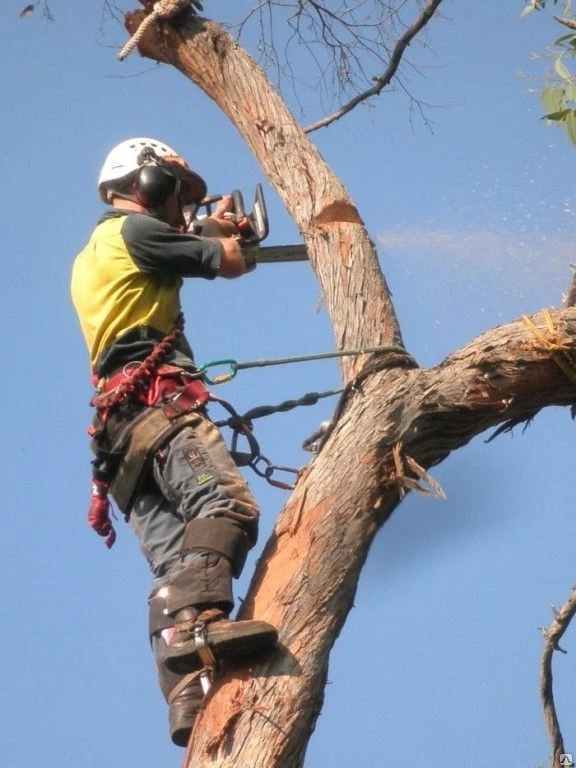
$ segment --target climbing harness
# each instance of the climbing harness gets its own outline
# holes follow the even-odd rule
[[[121,373],[111,379],[100,379],[95,382],[96,390],[89,404],[97,409],[99,417],[104,423],[112,412],[123,404],[133,400],[141,400],[156,374],[162,363],[172,350],[179,336],[183,333],[184,325],[183,313],[180,313],[173,329],[159,342],[155,346],[147,357],[133,368],[125,366]],[[149,404],[147,397],[144,404]]]
[[[173,433],[193,411],[211,402],[219,404],[230,416],[213,423],[219,428],[226,426],[232,430],[230,454],[238,467],[248,467],[272,486],[284,490],[293,490],[300,476],[300,469],[275,464],[263,454],[253,431],[252,422],[256,419],[316,403],[323,398],[340,395],[333,418],[305,441],[302,447],[316,454],[325,443],[339,417],[347,397],[369,374],[391,367],[418,367],[416,362],[400,345],[389,345],[271,359],[261,359],[239,362],[231,358],[214,360],[189,371],[164,363],[184,328],[184,316],[180,315],[173,330],[162,339],[142,362],[127,366],[119,373],[96,382],[96,390],[90,402],[97,412],[96,426],[89,427],[89,434],[97,440],[118,410],[134,404],[149,407],[144,413],[152,423],[138,424],[139,415],[135,417],[136,430],[143,433],[147,446],[150,441],[147,436],[152,429],[153,444]],[[297,399],[286,400],[276,405],[260,405],[240,415],[230,403],[208,391],[206,385],[218,385],[232,380],[239,370],[360,355],[376,354],[381,355],[363,367],[351,383],[337,389],[308,393]],[[141,468],[140,451],[136,450],[120,461],[122,441],[115,438],[113,450],[97,456],[93,471],[93,489],[88,517],[90,525],[99,535],[104,536],[108,547],[113,546],[115,534],[110,518],[111,509],[107,498],[110,488],[118,503],[118,493],[128,508]],[[208,373],[211,369],[226,366],[228,370],[213,376]],[[291,482],[277,478],[280,472],[294,477]],[[238,446],[240,439],[246,440],[248,450],[240,450]],[[126,495],[119,492],[119,486],[126,487]],[[106,461],[111,460],[110,468],[106,468]],[[158,425],[158,417],[165,419]],[[131,440],[137,445],[143,441]]]
[[[382,361],[360,372],[351,384],[345,387],[319,392],[306,393],[301,398],[284,401],[276,405],[264,405],[255,407],[240,415],[229,402],[208,392],[204,401],[195,400],[194,406],[203,405],[209,402],[217,403],[230,414],[228,418],[213,422],[218,428],[229,427],[232,431],[231,454],[236,464],[241,467],[248,467],[272,486],[285,490],[293,490],[300,475],[300,470],[275,464],[266,456],[262,454],[259,444],[253,432],[252,422],[256,419],[282,412],[286,412],[298,407],[314,405],[321,399],[337,395],[346,396],[368,373],[395,365],[406,364],[417,365],[400,345],[387,345],[332,352],[239,362],[232,358],[219,359],[200,365],[192,372],[185,372],[185,377],[190,380],[189,387],[198,379],[212,387],[233,380],[238,371],[256,368],[369,354],[388,354],[394,356],[394,360]],[[111,387],[110,397],[98,390],[91,402],[102,411],[104,419],[116,408],[132,398],[145,397],[144,404],[151,405],[157,401],[155,394],[151,399],[146,390],[162,368],[160,363],[172,348],[178,336],[183,330],[183,319],[179,318],[178,326],[160,342],[149,356],[134,369],[118,375],[118,385]],[[305,450],[317,453],[327,437],[327,428],[322,431],[321,437],[315,433],[303,445]],[[186,388],[162,408],[170,407],[182,413],[188,403],[187,397],[178,410],[178,399],[186,393]],[[274,477],[276,472],[294,475],[294,483],[285,482]],[[209,369],[227,366],[229,370],[214,376],[209,375]],[[245,438],[249,451],[241,451],[237,448],[240,437]],[[107,383],[113,385],[117,382],[115,377]],[[328,424],[335,424],[335,418]]]

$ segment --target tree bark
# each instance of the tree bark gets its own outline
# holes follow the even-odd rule
[[[520,422],[547,405],[570,405],[576,400],[576,362],[571,368],[576,342],[576,308],[533,317],[533,325],[521,320],[487,332],[431,370],[419,369],[409,357],[393,352],[343,361],[343,376],[349,386],[338,411],[339,417],[319,455],[309,464],[277,522],[258,565],[241,616],[265,619],[279,628],[280,645],[274,653],[249,668],[229,669],[219,680],[198,719],[184,766],[295,768],[303,765],[306,747],[322,704],[329,653],[352,605],[360,572],[375,535],[409,489],[430,490],[426,470],[491,426]],[[373,245],[352,201],[254,62],[218,25],[187,16],[176,26],[153,27],[138,44],[142,55],[174,65],[217,103],[236,126],[299,227],[309,250],[311,264],[320,282],[339,348],[402,344],[402,339],[391,300]],[[127,16],[127,28],[133,32],[145,14],[136,11]],[[366,652],[359,639],[359,653]]]

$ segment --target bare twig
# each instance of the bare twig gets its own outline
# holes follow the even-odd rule
[[[408,95],[411,111],[420,112],[427,123],[423,113],[425,106],[407,87],[406,83],[400,80],[400,72],[407,69],[420,75],[420,69],[411,62],[405,49],[417,32],[412,33],[403,18],[411,7],[416,6],[415,14],[420,14],[432,0],[324,0],[256,0],[253,8],[241,21],[224,24],[239,37],[244,33],[249,21],[260,25],[257,34],[257,59],[269,72],[274,71],[278,90],[289,86],[303,112],[302,88],[296,88],[298,78],[295,72],[304,72],[309,79],[303,86],[312,90],[319,101],[320,112],[330,113],[334,106],[369,89],[364,98],[382,89],[386,84],[379,85],[380,78],[371,73],[388,72],[395,56],[400,54],[389,77],[396,87]],[[271,17],[273,12],[275,21],[274,25],[263,22],[267,15]],[[419,37],[419,47],[426,48],[426,43]],[[399,42],[406,39],[400,52]],[[311,66],[302,64],[307,57]],[[436,8],[442,0],[438,0],[432,4]],[[298,67],[292,68],[292,61],[297,61]],[[421,21],[424,27],[426,9]],[[318,77],[312,83],[314,71]],[[324,97],[328,97],[328,104],[324,104]]]
[[[552,17],[558,22],[571,29],[576,30],[576,20],[564,17],[556,16]]]
[[[390,82],[396,73],[400,64],[405,50],[413,39],[430,20],[443,0],[429,0],[418,17],[398,40],[393,50],[387,67],[383,74],[375,78],[375,85],[359,94],[335,111],[305,128],[305,133],[310,133],[322,127],[326,127],[348,113],[360,103],[371,97],[379,94]]]
[[[558,644],[569,625],[576,612],[576,588],[573,587],[570,595],[559,609],[554,609],[554,618],[548,628],[542,628],[542,633],[545,639],[540,668],[540,691],[546,728],[552,749],[552,768],[564,768],[560,761],[565,752],[563,738],[556,711],[553,693],[552,657],[555,650],[564,652]]]
[[[40,5],[40,0],[36,0],[36,2],[28,4],[21,10],[19,14],[20,18],[25,18],[31,15],[35,10],[38,5]],[[43,14],[45,18],[49,21],[54,21],[54,17],[52,13],[47,0],[43,0]]]

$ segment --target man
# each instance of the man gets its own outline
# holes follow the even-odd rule
[[[115,539],[106,496],[109,490],[136,534],[154,576],[149,600],[151,645],[157,665],[160,686],[169,706],[169,724],[172,741],[184,747],[203,699],[202,669],[214,668],[219,659],[239,657],[271,648],[277,640],[274,628],[262,621],[232,621],[227,618],[233,606],[231,579],[240,575],[247,553],[257,540],[258,508],[215,426],[208,419],[204,410],[209,394],[195,372],[191,349],[183,333],[179,294],[182,278],[237,278],[248,269],[230,213],[231,198],[223,198],[213,215],[203,221],[202,236],[189,234],[186,213],[193,217],[207,191],[206,184],[173,149],[156,139],[138,138],[122,142],[109,153],[100,172],[98,186],[101,199],[110,206],[74,263],[71,287],[72,298],[88,348],[92,373],[97,386],[93,403],[98,411],[92,429],[96,458],[93,464],[93,492],[88,522],[110,547]]]

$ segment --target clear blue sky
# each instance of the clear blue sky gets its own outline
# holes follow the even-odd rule
[[[70,265],[101,211],[94,184],[103,157],[114,143],[134,135],[156,136],[177,147],[208,180],[213,193],[241,187],[247,196],[262,174],[220,111],[176,72],[135,57],[117,64],[114,47],[124,42],[123,30],[110,24],[100,31],[101,3],[51,1],[57,23],[17,18],[25,0],[3,2],[1,66],[5,275],[0,288],[5,319],[3,397],[3,630],[0,639],[2,693],[1,768],[152,768],[179,764],[180,751],[171,746],[146,636],[148,573],[129,530],[119,521],[119,541],[110,553],[85,524],[90,458],[85,431],[90,415],[87,359],[67,293]],[[432,472],[447,494],[445,503],[411,495],[379,534],[366,565],[353,611],[332,655],[325,704],[308,751],[306,768],[393,768],[410,763],[438,768],[540,765],[548,754],[538,696],[537,674],[542,641],[537,627],[550,622],[550,604],[563,602],[574,580],[574,426],[566,410],[555,409],[540,415],[525,434],[518,430],[487,445],[480,438]],[[576,208],[572,148],[559,130],[545,127],[534,89],[539,84],[519,74],[540,71],[531,58],[557,31],[544,13],[520,20],[521,0],[514,2],[446,3],[445,16],[430,26],[431,66],[412,82],[423,99],[435,105],[433,133],[408,117],[406,101],[388,93],[315,137],[325,157],[346,184],[377,243],[410,351],[426,367],[486,329],[544,307],[559,306],[570,281]],[[190,282],[182,295],[198,361],[230,356],[238,360],[330,350],[334,344],[312,272],[303,264],[262,267],[242,281]],[[325,363],[241,374],[220,393],[243,409],[339,385],[336,365]],[[257,423],[262,450],[280,464],[305,464],[300,441],[329,415],[333,402]],[[563,644],[572,652],[555,658],[557,700],[567,748],[576,752],[576,707],[572,690],[576,672],[576,639],[571,629]],[[286,496],[253,477],[248,477],[262,508],[262,535],[256,558]],[[272,243],[290,242],[298,235],[271,189]],[[242,597],[254,559],[235,590]],[[222,4],[205,0],[208,16]]]

